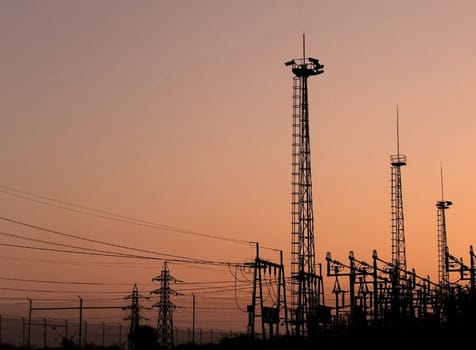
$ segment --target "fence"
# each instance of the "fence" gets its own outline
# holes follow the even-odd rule
[[[18,347],[43,348],[52,348],[61,347],[63,339],[70,340],[79,345],[79,333],[81,333],[82,346],[88,345],[92,345],[104,347],[117,347],[124,350],[128,348],[128,341],[129,325],[117,322],[93,322],[83,321],[81,331],[77,321],[70,321],[66,319],[31,319],[31,328],[29,328],[28,320],[24,317],[4,317],[0,316],[0,344],[7,344]],[[195,329],[195,337],[193,338],[191,328],[174,328],[174,341],[176,345],[191,343],[194,338],[197,344],[218,344],[222,338],[235,336],[240,334],[232,331],[228,331],[207,329]]]

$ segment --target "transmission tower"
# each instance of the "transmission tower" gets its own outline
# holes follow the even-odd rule
[[[131,304],[122,309],[130,310],[130,315],[123,319],[131,321],[130,322],[129,340],[134,340],[137,328],[139,325],[140,320],[148,320],[140,314],[140,310],[145,308],[139,304],[139,299],[148,298],[143,296],[139,294],[138,289],[135,283],[133,288],[132,293],[123,298],[127,300],[131,300]],[[129,344],[128,349],[131,350],[134,348],[134,341],[129,341],[128,344]]]
[[[175,304],[171,302],[170,297],[172,295],[178,295],[180,294],[170,288],[170,283],[180,282],[170,275],[167,264],[165,261],[160,275],[153,278],[152,281],[156,281],[160,282],[160,288],[150,292],[153,294],[159,294],[159,301],[151,306],[158,308],[157,332],[159,345],[168,348],[172,348],[174,345],[173,311],[177,308]]]
[[[314,238],[314,223],[311,168],[311,154],[309,128],[308,88],[308,77],[323,74],[323,68],[318,59],[305,56],[305,39],[303,34],[303,57],[286,62],[285,66],[291,66],[293,75],[293,112],[292,135],[292,235],[291,258],[291,322],[293,334],[299,336],[312,335],[317,328],[317,310],[323,299],[322,276],[316,273]]]

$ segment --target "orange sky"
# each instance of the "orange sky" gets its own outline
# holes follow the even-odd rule
[[[468,261],[469,246],[474,243],[473,202],[476,196],[474,92],[476,88],[475,2],[471,1],[235,1],[46,1],[28,2],[4,1],[0,4],[1,80],[1,115],[0,142],[2,170],[0,185],[0,216],[83,237],[186,257],[233,262],[251,261],[255,249],[250,245],[118,222],[38,203],[38,197],[19,198],[19,192],[5,193],[8,188],[125,216],[219,237],[258,242],[264,246],[283,250],[289,273],[291,152],[292,74],[283,62],[301,56],[301,36],[306,33],[307,53],[325,65],[325,73],[309,80],[316,260],[324,264],[327,250],[335,258],[345,262],[351,249],[360,260],[370,261],[373,248],[385,259],[391,261],[390,190],[390,155],[396,153],[396,105],[400,116],[400,151],[408,157],[408,165],[402,168],[407,262],[419,275],[437,278],[437,246],[436,201],[440,199],[440,164],[444,169],[445,198],[455,203],[447,212],[447,235],[451,253]],[[136,282],[144,292],[154,287],[150,279],[159,274],[163,263],[57,253],[0,246],[0,278],[111,283],[103,290],[129,291]],[[0,280],[2,288],[28,289],[24,292],[0,289],[0,313],[26,315],[26,301],[15,310],[9,297],[41,299],[46,293],[33,290],[58,289],[84,291],[83,287]],[[186,282],[230,281],[234,278],[226,268],[170,264],[172,275]],[[0,232],[88,247],[94,244],[56,236],[0,220]],[[238,312],[225,326],[245,329],[246,315]],[[2,235],[0,243],[41,246],[37,243]],[[189,309],[179,311],[177,326],[189,327]],[[221,328],[218,318],[210,314],[201,327]],[[262,250],[265,257],[277,261],[276,251]],[[180,303],[190,305],[190,284]],[[327,291],[333,283],[325,282]]]

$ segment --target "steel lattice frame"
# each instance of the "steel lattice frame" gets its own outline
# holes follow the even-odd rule
[[[291,65],[293,74],[293,111],[292,146],[292,238],[291,261],[291,279],[292,283],[291,300],[291,320],[293,333],[299,336],[308,335],[316,325],[316,311],[321,302],[321,291],[322,277],[316,273],[314,238],[314,221],[312,187],[310,138],[309,131],[309,116],[307,80],[309,76],[317,75],[323,73],[323,65],[320,65],[318,60],[311,58],[302,58],[285,63],[287,66]]]
[[[401,154],[391,155],[391,196],[392,218],[392,263],[396,271],[396,277],[402,280],[406,279],[407,264],[406,257],[404,223],[403,200],[401,174],[401,166],[406,166],[406,156]]]
[[[177,294],[170,287],[170,282],[177,280],[170,275],[167,265],[165,261],[160,275],[151,280],[160,282],[160,288],[151,292],[151,293],[159,295],[159,301],[151,306],[158,308],[158,315],[157,328],[158,342],[160,346],[171,349],[174,345],[174,341],[173,312],[176,307],[170,300],[171,293]]]

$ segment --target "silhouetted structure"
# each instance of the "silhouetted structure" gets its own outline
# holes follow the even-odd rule
[[[171,276],[166,263],[165,261],[160,275],[153,278],[152,281],[156,281],[160,282],[160,288],[150,292],[153,294],[159,294],[159,301],[151,306],[158,308],[157,332],[159,345],[166,348],[172,348],[174,345],[174,335],[173,316],[173,312],[176,308],[175,304],[171,302],[170,298],[171,294],[178,295],[177,292],[170,288],[170,283],[179,281]]]
[[[314,239],[314,222],[311,169],[311,154],[309,128],[308,86],[308,77],[323,74],[323,67],[317,59],[305,56],[305,44],[303,35],[303,57],[285,63],[286,66],[291,66],[293,74],[293,107],[292,140],[292,237],[291,260],[291,322],[293,334],[299,336],[312,335],[317,330],[318,320],[318,310],[323,304],[323,286],[321,272],[316,270]]]
[[[357,328],[367,327],[372,325],[385,327],[399,330],[396,325],[400,326],[401,315],[395,314],[394,309],[393,281],[394,275],[394,268],[392,263],[379,258],[375,249],[372,255],[372,263],[357,259],[352,251],[349,254],[349,263],[344,263],[332,258],[329,251],[326,256],[327,264],[327,275],[336,277],[333,292],[336,296],[336,302],[334,322],[336,325]],[[426,320],[431,319],[434,311],[436,284],[431,282],[429,277],[422,277],[416,274],[415,270],[404,271],[408,279],[405,292],[400,295],[401,300],[399,302],[405,305],[409,311],[406,316],[407,327],[416,320]],[[342,290],[339,280],[343,276],[349,277],[349,290]],[[348,294],[348,300],[344,297]]]
[[[450,201],[444,200],[442,168],[440,173],[441,185],[441,200],[436,203],[437,210],[438,256],[438,280],[440,287],[439,293],[438,308],[437,308],[440,320],[444,321],[446,317],[446,312],[441,309],[450,295],[449,273],[446,262],[447,260],[447,250],[448,248],[446,230],[446,211],[453,203]]]
[[[392,286],[392,306],[394,315],[393,319],[396,321],[399,315],[402,316],[409,313],[408,307],[405,303],[405,295],[408,291],[406,251],[405,243],[404,222],[403,200],[401,174],[401,167],[406,165],[407,159],[405,155],[400,154],[399,139],[399,133],[398,106],[397,109],[397,154],[390,157],[391,161],[391,193],[392,237],[392,263],[393,267]]]
[[[247,306],[248,320],[247,332],[253,339],[256,335],[261,334],[263,340],[272,340],[275,336],[279,336],[280,323],[284,322],[286,335],[289,335],[288,324],[288,318],[286,300],[286,294],[283,259],[282,251],[280,251],[280,263],[278,264],[260,258],[259,251],[259,244],[256,242],[256,257],[254,262],[246,265],[253,269],[253,279],[252,300],[251,304]],[[265,293],[263,293],[263,285],[264,283]],[[284,310],[284,317],[280,316]]]
[[[140,294],[139,295],[138,289],[135,283],[131,294],[123,298],[127,300],[131,300],[131,304],[123,308],[126,310],[130,310],[131,314],[123,319],[130,321],[130,328],[128,336],[129,340],[135,339],[136,331],[138,329],[140,320],[148,320],[140,314],[140,310],[145,308],[139,304],[139,299],[146,298]],[[134,349],[134,345],[135,345],[133,341],[128,341],[128,349],[130,350]]]

